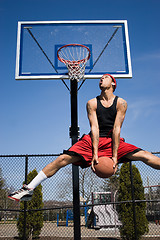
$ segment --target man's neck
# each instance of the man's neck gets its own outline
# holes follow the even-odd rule
[[[101,96],[101,99],[108,101],[114,98],[115,95],[114,95],[112,91],[106,91],[108,90],[103,91],[102,89],[101,93],[100,98]]]

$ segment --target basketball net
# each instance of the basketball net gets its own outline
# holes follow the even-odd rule
[[[68,70],[68,75],[70,80],[75,80],[79,81],[84,79],[85,70],[86,64],[90,57],[90,49],[87,47],[83,45],[79,44],[67,44],[69,45],[65,45],[58,50],[57,55],[58,59],[65,64]]]

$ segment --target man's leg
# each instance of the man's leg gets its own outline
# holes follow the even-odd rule
[[[69,164],[71,164],[77,162],[81,160],[80,156],[72,156],[65,154],[61,155],[57,158],[57,159],[50,163],[42,170],[47,177],[48,178],[54,175],[59,169],[68,165]]]
[[[72,156],[65,154],[61,155],[57,158],[57,159],[50,163],[27,185],[24,185],[22,188],[17,191],[13,193],[8,196],[9,198],[17,201],[22,200],[26,200],[24,201],[31,200],[33,194],[33,190],[46,179],[52,176],[61,168],[73,163],[80,161],[80,157],[78,156]]]
[[[80,157],[78,156],[71,156],[66,154],[62,154],[64,155],[61,155],[52,162],[47,165],[28,185],[28,188],[34,189],[43,181],[48,178],[52,177],[57,171],[63,167],[67,166],[69,164],[76,162],[80,160]]]
[[[142,150],[140,151],[135,153],[131,153],[127,155],[127,158],[134,161],[142,161],[146,164],[152,167],[152,168],[160,170],[160,158],[147,151]]]

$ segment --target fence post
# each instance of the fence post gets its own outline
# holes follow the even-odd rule
[[[130,163],[130,173],[131,187],[132,200],[133,214],[134,227],[135,235],[135,240],[137,240],[137,229],[136,218],[135,203],[134,187],[133,182],[133,178],[132,165],[132,161],[128,162]]]
[[[24,234],[23,239],[26,240],[26,224],[27,210],[27,203],[28,202],[24,201]],[[27,184],[27,180],[28,170],[28,155],[26,155],[25,160],[25,184]]]

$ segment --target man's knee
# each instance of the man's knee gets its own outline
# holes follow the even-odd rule
[[[67,165],[70,164],[74,163],[80,160],[80,157],[78,156],[72,156],[65,154],[63,154],[59,156],[57,160],[58,160],[59,163],[62,167]]]
[[[68,163],[69,165],[69,156],[65,155],[67,154],[64,154],[60,155],[57,159],[57,163],[62,167],[67,165]]]
[[[145,159],[149,159],[147,158],[152,154],[150,152],[143,150],[142,150],[138,151],[139,152],[129,154],[128,158],[131,160],[135,160],[136,161]]]
[[[151,153],[145,150],[142,150],[138,152],[139,157],[143,158],[148,159],[149,156],[150,158],[151,154]]]
[[[158,157],[156,156],[150,152],[145,150],[144,150],[142,151],[141,152],[141,157],[146,160],[152,160]]]

